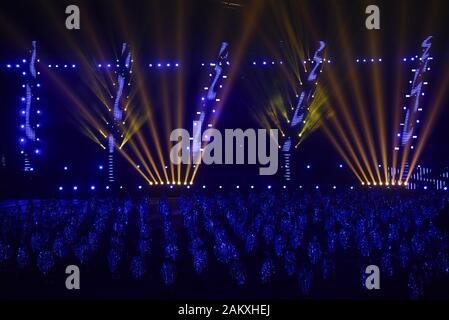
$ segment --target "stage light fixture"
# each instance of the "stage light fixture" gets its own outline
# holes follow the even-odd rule
[[[91,191],[95,191],[96,187],[93,185],[90,187]]]

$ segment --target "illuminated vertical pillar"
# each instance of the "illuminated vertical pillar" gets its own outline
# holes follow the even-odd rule
[[[125,92],[127,87],[130,86],[130,74],[132,74],[131,57],[130,47],[125,42],[122,46],[121,55],[117,62],[115,74],[117,75],[117,81],[114,85],[115,89],[114,103],[111,109],[111,120],[109,124],[108,147],[106,148],[108,155],[108,181],[112,183],[116,181],[115,154],[118,145],[120,145],[120,141],[124,138],[124,116],[126,101],[126,96]]]
[[[23,159],[23,170],[26,172],[35,172],[35,158],[41,154],[40,143],[40,139],[37,134],[38,130],[40,127],[39,119],[41,115],[41,111],[39,108],[40,98],[38,92],[40,85],[38,78],[39,73],[36,68],[39,61],[37,58],[37,45],[36,41],[32,41],[29,60],[23,59],[22,62],[22,71],[24,95],[20,100],[21,105],[20,110],[21,121],[20,126],[21,133],[20,138],[20,152]]]
[[[197,110],[193,124],[193,135],[192,151],[193,161],[196,165],[201,162],[201,145],[202,147],[201,138],[202,130],[206,121],[211,120],[211,115],[215,114],[215,106],[220,100],[217,96],[218,89],[224,87],[220,82],[228,77],[224,74],[224,66],[229,65],[228,56],[228,43],[224,42],[221,45],[218,56],[218,61],[214,63],[210,63],[210,67],[213,67],[213,73],[210,73],[211,81],[210,85],[208,87],[204,87],[204,91],[206,91],[206,95],[201,97],[201,101],[198,110]],[[209,123],[206,127],[211,128],[213,124]]]
[[[293,140],[303,128],[316,87],[318,75],[323,62],[323,52],[326,45],[324,41],[319,41],[320,46],[316,51],[313,59],[314,63],[314,67],[309,73],[307,79],[298,96],[298,102],[291,119],[289,119],[289,126],[285,133],[285,139],[282,145],[281,151],[283,160],[283,172],[284,180],[288,182],[292,181],[292,162],[291,147],[294,142]]]
[[[400,124],[402,131],[397,133],[397,144],[395,148],[395,151],[400,153],[402,161],[399,176],[396,180],[401,184],[406,181],[403,180],[408,176],[409,164],[408,160],[410,153],[412,153],[415,147],[415,143],[418,138],[416,132],[421,120],[420,114],[423,110],[422,105],[422,98],[425,94],[423,88],[429,83],[423,80],[426,72],[430,70],[428,64],[432,57],[430,57],[431,42],[432,38],[431,35],[423,41],[421,46],[423,50],[421,56],[412,57],[411,61],[417,61],[418,68],[412,70],[414,75],[413,80],[410,81],[411,87],[410,93],[406,94],[406,103],[403,109],[403,119]]]

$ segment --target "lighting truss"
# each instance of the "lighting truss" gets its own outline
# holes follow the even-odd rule
[[[283,170],[283,176],[286,181],[292,181],[291,170],[291,148],[293,143],[293,139],[297,136],[304,126],[307,115],[309,111],[309,107],[313,99],[313,95],[315,91],[317,83],[317,80],[321,66],[323,62],[323,52],[327,43],[320,41],[319,43],[319,47],[315,52],[313,60],[314,64],[308,75],[307,80],[302,87],[298,96],[298,103],[290,120],[289,118],[289,126],[285,133],[285,139],[282,146]]]
[[[123,43],[120,57],[117,62],[117,69],[115,72],[117,75],[117,81],[114,86],[116,87],[113,106],[111,109],[110,114],[108,141],[107,144],[108,146],[106,150],[108,154],[108,181],[111,183],[115,182],[116,178],[115,173],[115,153],[119,144],[117,142],[124,138],[124,126],[123,122],[124,116],[124,110],[123,105],[125,105],[125,100],[127,96],[125,92],[129,86],[130,76],[132,72],[132,67],[131,52],[129,46],[125,43]]]

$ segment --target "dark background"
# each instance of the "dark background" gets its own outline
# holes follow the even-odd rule
[[[201,62],[214,60],[220,43],[224,40],[230,42],[230,60],[237,49],[233,46],[248,23],[247,18],[253,9],[252,1],[232,0],[240,6],[228,6],[225,1],[211,0],[185,1],[186,46],[183,60],[176,53],[176,1],[118,1],[30,1],[18,0],[0,2],[0,138],[0,154],[5,160],[1,168],[0,186],[2,194],[17,195],[26,188],[45,190],[54,190],[59,183],[91,184],[105,182],[105,174],[97,171],[98,164],[107,164],[102,150],[83,135],[69,110],[71,104],[53,87],[45,87],[46,79],[41,78],[44,85],[42,135],[44,153],[40,161],[40,174],[31,180],[20,173],[20,163],[18,155],[18,98],[21,94],[19,76],[13,71],[6,70],[5,65],[26,57],[32,40],[37,40],[39,57],[43,62],[78,63],[73,47],[66,45],[70,39],[96,63],[95,50],[91,46],[93,34],[102,42],[98,44],[112,62],[116,58],[117,49],[125,39],[135,48],[135,59],[142,63],[159,61],[179,61],[184,68],[187,87],[184,99],[186,105],[185,122],[190,123],[206,72],[200,66]],[[386,100],[391,102],[397,88],[388,83],[393,80],[395,62],[394,57],[397,41],[398,15],[406,9],[406,31],[403,38],[405,55],[419,54],[421,41],[430,34],[434,36],[432,54],[435,58],[429,78],[430,85],[435,90],[448,69],[449,53],[447,46],[449,39],[447,24],[449,13],[447,1],[358,1],[340,0],[334,2],[342,8],[344,22],[353,51],[358,56],[368,56],[365,38],[369,32],[364,28],[365,8],[368,4],[378,4],[381,9],[381,29],[384,81]],[[271,57],[267,42],[282,50],[283,40],[275,30],[273,16],[269,9],[264,9],[258,19],[243,58],[243,62],[219,122],[218,128],[251,128],[260,127],[251,112],[263,103],[254,92],[254,78],[276,79],[277,71],[256,71],[251,66],[252,61]],[[323,134],[319,130],[305,141],[298,156],[299,181],[312,184],[357,183],[349,170],[338,170],[338,165],[343,162]],[[314,30],[304,29],[304,39],[310,46],[323,38],[327,42],[328,54],[335,62],[326,72],[345,72],[338,63],[342,52],[346,50],[338,40],[337,33],[339,25],[329,1],[291,1],[292,7],[298,2],[307,2],[308,16],[313,22]],[[242,167],[204,167],[198,173],[198,184],[264,183],[274,179],[261,179],[257,174],[257,166]],[[443,107],[443,112],[439,117],[420,162],[438,169],[448,166],[447,123],[449,119],[447,108]],[[95,106],[98,102],[83,80],[83,73],[78,70],[64,72],[64,79],[71,84],[79,97]],[[81,33],[64,29],[65,7],[71,4],[79,5],[81,12]],[[160,74],[155,71],[147,71],[148,88],[155,100],[155,115],[159,120],[162,112],[158,95]],[[129,185],[136,185],[144,181],[124,163],[121,172]],[[118,19],[117,7],[126,19],[127,35]],[[369,97],[371,87],[369,80],[361,84]],[[301,20],[304,13],[292,11],[291,18]],[[360,74],[368,75],[367,66],[361,66]],[[174,74],[168,74],[169,83],[174,83]],[[86,33],[85,18],[92,26]],[[69,174],[62,170],[64,165],[71,167]],[[313,170],[305,170],[306,164],[312,164]],[[406,73],[405,78],[407,82],[413,75]],[[342,76],[343,85],[351,86]],[[430,91],[426,99],[434,97]]]

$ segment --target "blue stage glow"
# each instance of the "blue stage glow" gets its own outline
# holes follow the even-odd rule
[[[36,149],[35,152],[35,154],[39,155],[40,154],[40,150],[38,149]]]
[[[270,189],[273,187],[270,185],[269,184],[267,188]]]
[[[306,167],[307,169],[311,169],[311,165],[307,165]]]
[[[78,186],[74,186],[73,189],[75,191],[79,190],[78,189]]]
[[[59,189],[59,191],[63,191],[63,187],[61,186],[57,189]]]
[[[103,165],[99,165],[98,168],[99,170],[103,170],[104,169]]]
[[[139,190],[142,190],[143,187],[140,185],[138,187]]]
[[[64,166],[63,169],[64,171],[68,171],[68,167],[66,166]]]
[[[93,185],[90,187],[91,191],[95,191],[96,187]]]

